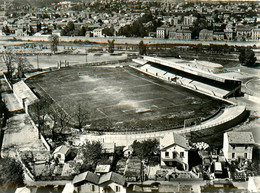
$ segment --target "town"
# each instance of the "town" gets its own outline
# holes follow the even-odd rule
[[[179,40],[208,40],[221,41],[225,40],[230,41],[239,41],[260,40],[259,16],[260,6],[258,2],[229,2],[217,3],[191,2],[174,3],[170,1],[157,2],[149,1],[125,1],[121,0],[115,1],[107,1],[92,1],[84,3],[65,1],[42,7],[33,7],[28,3],[22,1],[6,2],[1,5],[1,18],[0,27],[2,36],[42,36],[50,34],[57,34],[61,36],[76,36],[99,37],[115,36],[124,37],[140,37]]]
[[[260,68],[260,3],[252,1],[220,1],[216,2],[200,1],[185,1],[177,2],[169,0],[157,1],[148,0],[60,1],[53,0],[43,1],[17,0],[11,1],[5,0],[0,6],[0,84],[1,88],[0,119],[0,192],[31,193],[47,192],[52,193],[126,192],[260,192],[260,138],[259,134],[260,122]]]

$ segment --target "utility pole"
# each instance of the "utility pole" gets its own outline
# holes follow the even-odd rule
[[[39,69],[39,60],[38,55],[40,54],[37,54],[37,69]]]

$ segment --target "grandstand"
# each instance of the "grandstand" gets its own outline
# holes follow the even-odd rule
[[[218,73],[223,72],[223,66],[218,64],[213,63],[204,61],[196,61],[198,60],[191,61],[187,61],[179,59],[167,59],[155,57],[144,56],[142,59],[132,59],[137,64],[135,67],[136,69],[145,73],[176,84],[180,85],[189,89],[208,95],[219,98],[224,99],[241,94],[241,81],[230,79],[225,78]]]

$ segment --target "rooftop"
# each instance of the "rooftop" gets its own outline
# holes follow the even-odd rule
[[[75,176],[73,180],[73,184],[79,183],[85,181],[92,182],[90,183],[98,184],[99,180],[99,176],[89,171],[88,171],[86,172],[85,172]]]
[[[160,143],[161,149],[164,149],[174,144],[176,144],[186,149],[190,149],[189,148],[188,142],[183,136],[173,133],[170,135],[165,135],[161,140],[160,138]]]
[[[226,132],[228,133],[224,133],[227,135],[229,144],[253,144],[255,143],[252,132]]]
[[[121,175],[113,172],[109,172],[109,173],[102,175],[99,180],[99,184],[101,184],[111,181],[116,183],[120,185],[124,185],[125,183],[125,178]]]
[[[58,153],[67,154],[69,150],[69,147],[68,147],[64,145],[57,147],[53,153],[53,154]]]

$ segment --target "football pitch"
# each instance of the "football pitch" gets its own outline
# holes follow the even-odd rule
[[[47,94],[65,111],[72,117],[78,106],[79,105],[89,113],[88,120],[89,128],[94,130],[111,131],[132,131],[155,130],[161,130],[170,129],[182,126],[185,119],[196,118],[205,118],[210,116],[216,112],[219,108],[228,105],[222,101],[192,91],[177,85],[172,85],[134,70],[129,67],[107,67],[72,67],[46,73],[30,78],[26,81],[33,90],[40,95]]]

